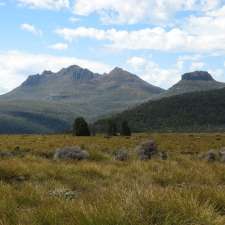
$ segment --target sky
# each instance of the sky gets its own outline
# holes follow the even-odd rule
[[[6,93],[19,85],[30,75],[40,73],[45,70],[57,71],[64,67],[75,64],[99,73],[109,72],[115,67],[121,67],[137,75],[151,84],[167,89],[178,81],[183,73],[198,70],[207,70],[219,81],[225,81],[225,0],[102,0],[0,0],[0,94]]]

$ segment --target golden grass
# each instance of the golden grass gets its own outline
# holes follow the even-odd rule
[[[139,134],[130,138],[118,137],[107,139],[101,136],[85,138],[66,135],[38,136],[0,136],[0,150],[12,150],[19,145],[21,151],[26,150],[26,156],[0,160],[0,225],[139,225],[225,225],[225,165],[219,162],[209,163],[198,160],[196,153],[200,153],[212,149],[218,149],[225,146],[225,134]],[[80,162],[59,162],[45,157],[50,157],[57,147],[80,145],[91,153],[91,160]],[[153,138],[157,143],[160,150],[168,151],[170,160],[164,161],[157,159],[144,162],[137,159],[134,149],[142,140]],[[128,149],[131,156],[127,162],[118,162],[113,159],[113,153],[120,148]]]

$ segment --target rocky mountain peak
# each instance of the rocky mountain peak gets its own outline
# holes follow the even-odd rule
[[[207,72],[205,71],[196,71],[194,72],[186,73],[183,75],[182,76],[182,80],[190,80],[197,81],[195,80],[202,81],[214,81],[213,77]]]
[[[135,75],[127,71],[122,69],[123,68],[116,67],[107,75],[111,75],[109,76],[120,79],[129,78],[135,78]]]
[[[73,65],[67,68],[64,68],[60,71],[58,73],[59,76],[67,76],[71,77],[72,80],[77,80],[75,81],[84,80],[89,80],[94,78],[99,75],[94,73],[87,69],[82,68],[76,65]]]
[[[27,79],[27,80],[22,83],[22,86],[33,86],[37,85],[40,81],[41,79],[41,75],[37,74],[35,75],[30,75]]]
[[[42,74],[43,75],[50,75],[54,74],[52,71],[48,70],[44,70]]]
[[[125,71],[123,69],[119,67],[115,67],[110,73],[114,73],[123,72]]]

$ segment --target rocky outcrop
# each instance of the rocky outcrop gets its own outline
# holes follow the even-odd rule
[[[191,80],[195,81],[193,80],[208,81],[214,81],[213,77],[207,72],[203,71],[194,71],[196,72],[186,73],[183,75],[182,76],[182,80]]]

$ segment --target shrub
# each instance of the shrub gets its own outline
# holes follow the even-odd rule
[[[73,126],[73,135],[80,136],[90,136],[90,131],[87,123],[84,118],[80,117],[76,119]]]
[[[137,149],[139,158],[142,160],[147,160],[152,158],[152,156],[156,155],[158,152],[157,147],[154,141],[152,140],[148,140],[150,141],[146,141],[141,144]]]
[[[80,147],[76,146],[74,147],[68,147],[56,150],[55,154],[54,155],[54,159],[56,160],[60,159],[65,160],[84,160],[89,158],[89,153],[86,151],[81,149]]]
[[[118,151],[115,153],[115,160],[122,161],[127,161],[129,157],[128,154],[127,150],[122,149]]]

